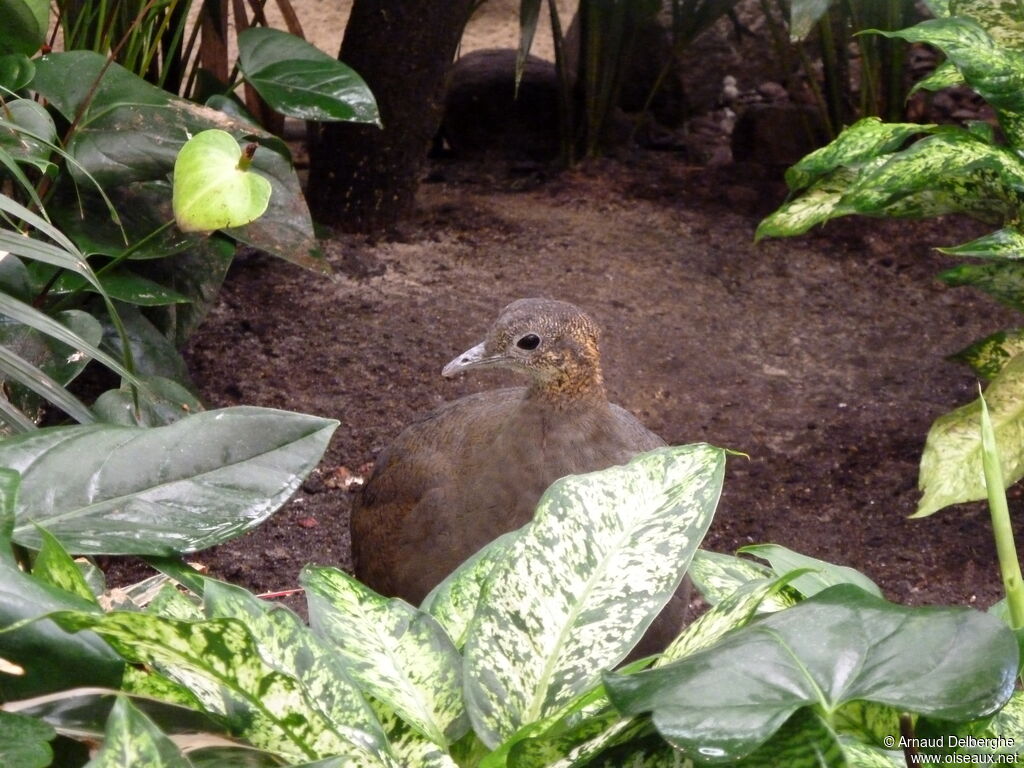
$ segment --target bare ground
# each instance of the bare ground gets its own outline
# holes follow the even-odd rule
[[[513,175],[503,168],[437,163],[422,190],[418,217],[393,242],[338,235],[324,242],[336,278],[326,279],[260,255],[242,258],[232,270],[219,303],[186,351],[194,376],[209,407],[254,404],[314,413],[341,421],[324,462],[289,504],[253,533],[198,556],[215,574],[261,591],[293,587],[305,562],[350,566],[348,528],[351,494],[326,482],[340,465],[355,470],[373,458],[416,414],[501,380],[492,372],[453,382],[440,378],[441,365],[478,340],[501,306],[518,297],[549,296],[578,303],[600,320],[609,393],[671,443],[707,441],[749,454],[730,459],[724,494],[705,546],[724,552],[752,542],[777,542],[805,553],[858,568],[876,580],[890,598],[906,603],[992,603],[1001,593],[986,511],[980,504],[951,509],[924,520],[907,520],[916,503],[917,461],[931,420],[974,396],[976,383],[970,372],[943,359],[976,338],[1014,322],[1014,316],[972,290],[944,288],[933,276],[950,263],[928,247],[964,241],[976,233],[965,220],[919,223],[860,220],[836,223],[810,237],[753,244],[758,218],[781,201],[781,189],[753,168],[700,169],[673,153],[648,153],[548,178]]]

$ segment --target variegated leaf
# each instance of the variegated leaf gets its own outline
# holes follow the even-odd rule
[[[983,499],[987,497],[982,464],[982,448],[980,418],[981,405],[978,399],[938,418],[930,429],[920,464],[919,485],[924,494],[913,517],[924,517],[952,504]],[[1011,359],[986,389],[984,394],[991,416],[1005,482],[1009,485],[1024,477],[1024,354]]]
[[[1014,261],[998,261],[977,264],[973,263],[963,264],[942,273],[938,277],[945,283],[952,286],[971,286],[988,294],[1000,302],[1018,311],[1024,312],[1024,262]]]
[[[695,553],[689,572],[689,576],[705,601],[714,606],[748,583],[769,579],[772,575],[772,570],[755,561],[721,553],[701,549]]]
[[[949,0],[949,15],[970,17],[986,30],[991,37],[1000,45],[1017,50],[1024,50],[1024,10],[1018,0]]]
[[[236,619],[218,619],[201,622],[182,622],[141,613],[119,612],[97,615],[75,612],[56,612],[48,617],[67,631],[91,630],[102,637],[123,657],[136,663],[171,667],[180,666],[205,679],[213,686],[224,686],[234,701],[244,705],[243,711],[232,713],[241,727],[241,734],[254,745],[290,759],[308,760],[339,755],[346,757],[350,766],[362,768],[391,768],[395,765],[384,755],[378,754],[371,735],[358,743],[345,738],[326,721],[297,680],[272,668],[264,661],[254,640],[244,624]]]
[[[924,5],[925,5],[934,17],[940,18],[949,16],[950,14],[949,8],[950,0],[923,0]]]
[[[371,704],[384,729],[393,756],[399,766],[408,766],[416,768],[459,768],[446,749],[427,739],[398,716],[390,706],[371,700]]]
[[[964,77],[951,61],[944,61],[929,75],[915,83],[908,95],[912,95],[920,90],[937,91],[947,88],[965,85]]]
[[[820,715],[808,710],[802,710],[791,716],[772,738],[747,757],[735,763],[735,768],[778,768],[782,766],[789,768],[848,768],[849,764],[845,758],[842,747],[836,734]]]
[[[956,246],[936,248],[941,252],[950,255],[1012,260],[1024,258],[1024,233],[1017,227],[1012,226],[1002,228],[968,242]]]
[[[833,727],[842,734],[849,736],[860,742],[878,747],[884,747],[886,738],[901,734],[899,712],[896,708],[875,702],[861,701],[853,701],[843,705],[834,713],[832,719]]]
[[[967,213],[986,221],[999,222],[1017,217],[1024,201],[1024,164],[1014,152],[985,142],[969,132],[957,129],[947,129],[919,141],[907,149],[889,156],[883,164],[863,169],[837,206],[835,215],[855,213],[874,215],[918,217],[957,212]]]
[[[99,751],[89,764],[91,768],[121,768],[125,766],[137,766],[149,768],[190,768],[191,765],[174,744],[147,716],[134,707],[126,697],[118,696],[107,722],[104,741]]]
[[[204,607],[208,618],[233,618],[242,621],[250,631],[264,660],[277,670],[296,679],[300,684],[307,698],[334,730],[352,742],[369,746],[386,764],[390,764],[390,754],[382,726],[361,692],[346,673],[342,660],[289,609],[264,602],[242,588],[212,579],[206,579],[204,587]],[[332,753],[315,743],[314,748],[320,757]]]
[[[927,43],[940,49],[961,73],[965,81],[995,109],[1002,125],[1014,145],[1020,145],[1022,137],[1011,132],[1012,125],[1016,122],[1013,118],[1024,113],[1024,53],[1001,41],[997,42],[985,28],[972,18],[964,16],[952,16],[946,18],[927,20],[907,29],[878,33],[890,37],[900,38],[913,43]],[[998,34],[1006,40],[1019,35],[1019,30],[999,29]],[[1003,119],[1007,115],[1012,118],[1009,122]]]
[[[468,559],[439,584],[424,598],[421,609],[432,615],[445,630],[457,648],[462,648],[484,584],[492,569],[504,556],[513,538],[518,535],[518,531],[512,531],[492,541]]]
[[[875,158],[898,150],[913,136],[932,132],[938,126],[909,123],[885,123],[875,116],[862,119],[845,129],[832,142],[807,155],[787,170],[785,176],[788,187],[794,191],[802,189],[839,168],[860,166]]]
[[[882,749],[858,742],[854,740],[841,736],[840,741],[847,765],[851,768],[905,768],[906,764],[903,752]]]
[[[631,649],[679,585],[695,549],[706,532],[718,500],[724,469],[724,452],[704,444],[655,450],[638,457],[627,465],[556,481],[542,497],[533,522],[513,541],[503,562],[493,570],[470,630],[465,649],[467,707],[479,738],[493,748],[523,725],[549,715],[598,682],[599,671],[616,665]]]
[[[809,597],[830,586],[842,583],[852,583],[881,598],[882,594],[878,586],[867,576],[852,568],[828,562],[802,554],[777,544],[761,544],[741,547],[737,553],[751,555],[767,561],[777,575],[782,576],[797,570],[809,571],[795,577],[790,584],[805,597]]]
[[[311,624],[317,633],[328,640],[345,661],[348,673],[369,694],[391,707],[412,727],[435,744],[445,746],[465,735],[469,724],[462,701],[462,660],[449,637],[433,617],[401,600],[384,598],[338,569],[307,566],[299,578],[306,590]]]
[[[1007,362],[1024,352],[1024,329],[1017,328],[998,332],[977,341],[949,357],[949,359],[967,364],[981,379],[991,380],[1004,368]]]

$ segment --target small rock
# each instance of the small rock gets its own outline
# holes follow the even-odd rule
[[[317,519],[313,517],[304,517],[300,518],[296,521],[299,526],[305,528],[312,528],[316,527],[320,524]]]

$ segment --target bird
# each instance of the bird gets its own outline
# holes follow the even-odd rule
[[[604,384],[599,347],[600,329],[589,315],[569,302],[530,297],[507,304],[482,341],[451,360],[440,372],[446,379],[481,368],[505,368],[527,376],[526,386],[487,390],[452,401],[406,427],[378,457],[355,502],[350,525],[356,578],[382,595],[400,597],[416,605],[455,568],[490,541],[529,522],[544,491],[559,477],[599,470],[625,463],[636,455],[666,444],[624,408],[609,402]]]

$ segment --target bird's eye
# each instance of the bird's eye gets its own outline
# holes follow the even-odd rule
[[[540,337],[538,335],[530,333],[523,336],[516,342],[516,346],[525,350],[533,350],[537,348],[541,341]]]

